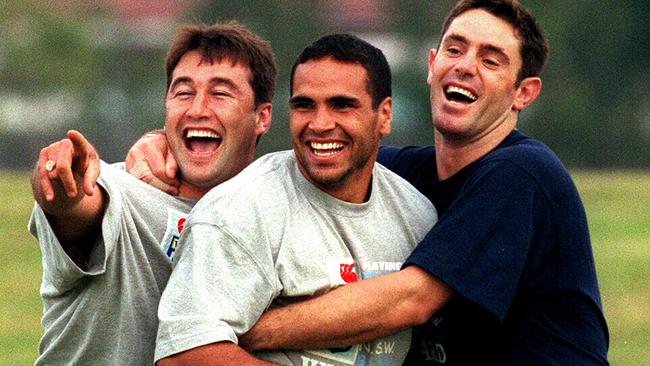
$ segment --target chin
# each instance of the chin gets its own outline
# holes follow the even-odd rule
[[[206,168],[193,167],[184,170],[190,172],[189,174],[185,174],[185,172],[181,169],[181,179],[185,182],[193,186],[203,188],[210,187],[216,185],[214,182],[218,180],[218,177],[210,176],[199,174],[193,173],[199,171],[207,171]]]
[[[332,172],[332,173],[311,174],[310,177],[313,182],[317,185],[323,187],[330,187],[340,185],[344,178],[345,174],[336,172],[336,173]]]
[[[438,133],[446,139],[450,141],[460,141],[465,140],[468,136],[467,131],[461,129],[455,128],[451,128],[448,126],[437,126],[436,124],[435,129],[437,133]]]

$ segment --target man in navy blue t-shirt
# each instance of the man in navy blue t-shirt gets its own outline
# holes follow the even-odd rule
[[[535,101],[541,90],[540,74],[548,53],[547,40],[531,14],[516,1],[460,1],[445,20],[439,49],[430,51],[428,81],[430,85],[435,147],[394,149],[382,148],[378,161],[407,179],[432,200],[441,219],[410,256],[400,272],[350,284],[315,299],[267,312],[240,344],[253,349],[327,347],[361,342],[417,325],[409,364],[487,365],[607,365],[608,331],[603,314],[585,212],[577,191],[566,169],[548,147],[516,130],[519,112]]]

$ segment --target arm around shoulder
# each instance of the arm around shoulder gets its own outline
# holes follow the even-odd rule
[[[405,329],[424,323],[449,300],[453,291],[444,283],[417,266],[409,266],[401,271],[346,285],[319,297],[271,310],[265,313],[251,330],[240,339],[240,345],[249,350],[325,348],[360,343],[393,334]]]

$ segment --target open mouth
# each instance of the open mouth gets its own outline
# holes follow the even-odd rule
[[[456,86],[448,86],[445,90],[445,95],[447,99],[452,102],[463,104],[470,104],[476,101],[478,97],[470,91],[466,89]]]
[[[222,141],[222,137],[214,131],[206,130],[193,129],[189,129],[185,131],[185,144],[188,149],[193,152],[198,153],[210,153],[218,149]]]
[[[321,157],[330,156],[335,154],[339,152],[343,149],[344,145],[340,143],[332,142],[326,143],[310,142],[310,146],[313,153],[317,156]]]

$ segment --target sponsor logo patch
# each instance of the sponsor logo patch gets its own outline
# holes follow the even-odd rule
[[[166,231],[161,242],[161,247],[168,257],[172,260],[177,247],[179,238],[185,226],[187,214],[170,208],[167,208],[168,216],[167,220]]]
[[[335,348],[316,350],[306,350],[301,353],[292,354],[291,358],[294,364],[303,366],[382,365],[402,364],[411,344],[411,331],[407,330],[396,334],[366,343]],[[391,272],[397,271],[401,268],[402,262],[386,261],[373,261],[363,260],[357,263],[352,258],[346,257],[326,257],[325,266],[332,288]]]
[[[328,276],[333,287],[335,287],[349,283],[355,282],[360,279],[356,266],[352,258],[338,257],[328,257],[326,260],[326,265]]]

